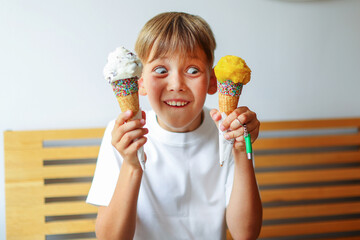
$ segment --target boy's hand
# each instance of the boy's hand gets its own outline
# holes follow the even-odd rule
[[[246,107],[240,107],[236,109],[230,114],[229,114],[219,127],[221,131],[230,130],[223,136],[227,139],[235,139],[234,146],[235,149],[245,149],[244,129],[240,124],[246,124],[248,132],[251,136],[251,142],[254,142],[257,138],[259,134],[260,123],[257,117],[255,112],[253,112]],[[214,109],[210,111],[210,115],[217,125],[219,120],[221,120],[221,114],[218,110]]]
[[[146,143],[147,139],[144,135],[148,133],[148,129],[144,128],[146,117],[145,112],[142,112],[142,119],[130,120],[133,116],[133,112],[130,110],[120,114],[116,120],[112,133],[112,144],[122,156],[125,162],[137,168],[141,168],[137,155],[137,150],[139,149]]]

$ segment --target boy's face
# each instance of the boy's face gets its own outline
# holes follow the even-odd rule
[[[202,111],[207,93],[212,94],[216,92],[216,79],[213,69],[209,65],[205,54],[201,49],[197,49],[193,55],[189,55],[181,53],[172,54],[144,63],[142,76],[139,80],[140,94],[148,96],[149,101],[157,116],[160,126],[169,131],[176,132],[186,132],[194,130],[201,125],[202,117]],[[149,59],[152,59],[150,54]]]

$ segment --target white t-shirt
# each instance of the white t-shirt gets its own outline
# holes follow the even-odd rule
[[[191,132],[183,133],[176,133],[167,131],[160,127],[153,111],[147,112],[147,122],[145,127],[149,128],[148,140],[144,147],[145,152],[147,156],[146,169],[143,174],[138,200],[136,227],[134,239],[152,239],[157,240],[166,239],[225,239],[225,210],[230,197],[233,181],[233,160],[220,167],[219,160],[218,130],[209,115],[209,110],[204,108],[204,120],[200,127]],[[111,145],[111,132],[114,125],[114,120],[108,125],[102,142],[92,185],[87,198],[87,202],[95,205],[106,206],[110,203],[117,181],[122,162],[122,158],[115,148]]]

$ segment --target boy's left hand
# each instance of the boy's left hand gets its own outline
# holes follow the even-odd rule
[[[221,131],[230,130],[223,136],[227,139],[235,139],[234,144],[234,149],[243,149],[245,146],[244,129],[240,124],[246,124],[248,132],[251,136],[251,142],[254,142],[257,138],[259,134],[260,123],[257,118],[256,113],[251,111],[248,107],[240,107],[235,109],[232,113],[228,115],[219,127]],[[218,110],[214,109],[210,111],[210,115],[217,125],[219,120],[221,120],[221,114]]]

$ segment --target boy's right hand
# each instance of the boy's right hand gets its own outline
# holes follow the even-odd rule
[[[137,155],[137,150],[139,149],[146,143],[147,139],[144,135],[148,133],[148,129],[143,127],[145,124],[146,117],[145,112],[142,111],[142,119],[130,120],[133,116],[133,111],[129,110],[125,112],[120,114],[116,120],[114,127],[112,131],[112,138],[111,143],[117,150],[123,158],[124,162],[125,162],[136,168],[141,168]]]

